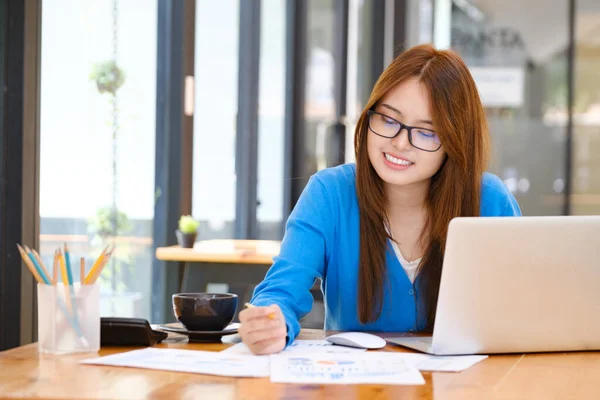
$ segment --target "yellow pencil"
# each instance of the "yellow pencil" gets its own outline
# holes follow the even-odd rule
[[[269,319],[270,319],[274,320],[276,317],[275,313],[273,312],[272,312],[268,314]],[[257,307],[250,303],[245,303],[245,307],[250,308],[255,308]]]
[[[62,281],[64,286],[65,294],[65,301],[67,305],[69,312],[72,312],[71,300],[69,290],[69,283],[67,271],[64,256],[61,249],[58,250],[59,254],[59,259],[61,271]]]
[[[107,249],[108,251],[109,246],[107,246],[101,253],[97,260],[94,263],[90,271],[86,277],[85,278],[85,284],[89,284],[92,283],[92,279],[96,273],[103,261],[106,255]]]
[[[26,265],[38,283],[43,283],[43,281],[41,277],[37,271],[35,267],[25,252],[25,251],[18,243],[17,245],[18,249],[23,260]]]
[[[97,280],[101,274],[104,268],[108,263],[110,260],[115,249],[115,245],[111,250],[107,252],[102,262],[95,273],[91,278],[91,284],[95,284]]]
[[[102,255],[102,256],[101,260],[99,257],[99,262],[95,270],[88,273],[87,281],[89,281],[89,284],[95,284],[102,272],[107,263],[110,261],[111,253],[108,246],[107,247]]]

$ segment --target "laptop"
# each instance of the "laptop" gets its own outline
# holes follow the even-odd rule
[[[435,355],[452,355],[600,350],[600,216],[558,216],[554,217],[466,217],[453,219],[449,226],[433,335],[429,337],[400,337],[386,338],[388,342]]]

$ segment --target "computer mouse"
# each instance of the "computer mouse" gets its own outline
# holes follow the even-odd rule
[[[386,341],[380,337],[372,334],[361,332],[344,332],[326,337],[326,340],[332,344],[365,349],[379,349],[386,346]]]

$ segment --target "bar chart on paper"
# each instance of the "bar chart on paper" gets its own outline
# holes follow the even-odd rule
[[[396,354],[376,352],[372,353],[362,353],[346,354],[318,353],[303,355],[281,354],[271,356],[271,381],[281,383],[328,384],[383,384],[406,385],[420,385],[425,383],[421,374],[415,366]]]

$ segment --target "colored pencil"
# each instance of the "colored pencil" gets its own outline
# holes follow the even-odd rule
[[[104,268],[108,263],[110,260],[115,249],[114,245],[113,248],[107,252],[105,256],[94,275],[91,278],[91,284],[94,284],[97,280],[101,274]]]
[[[69,285],[71,285],[74,283],[73,280],[73,276],[71,266],[69,249],[66,243],[64,245],[64,255],[65,257],[67,274]]]
[[[34,249],[30,249],[26,246],[27,251],[33,253],[34,256],[38,262],[42,270],[46,277],[48,277],[48,280],[50,280],[50,274],[48,270],[46,269],[45,265],[38,252]]]
[[[273,312],[272,312],[268,314],[269,319],[270,319],[274,320],[276,317],[275,313]],[[250,303],[245,303],[245,307],[250,308],[255,308],[257,307]]]
[[[17,245],[18,249],[22,259],[38,283],[44,283],[40,275],[23,248],[18,244]]]
[[[58,252],[55,248],[53,259],[53,285],[57,285],[58,281],[58,273],[59,265],[58,256]]]
[[[65,292],[65,301],[67,305],[68,312],[73,312],[70,295],[69,290],[69,283],[64,255],[61,249],[59,249],[59,258],[62,280]]]
[[[64,248],[66,264],[68,283],[72,304],[72,312],[76,319],[78,318],[77,304],[75,292],[74,287],[74,281],[73,276],[70,259],[70,255],[68,247],[66,241],[64,244]]]
[[[71,266],[69,250],[66,242],[64,245],[64,255],[60,248],[56,251],[58,252],[61,269],[62,280],[65,287],[65,296],[67,307],[71,310],[73,319],[72,320],[74,324],[73,326],[76,331],[77,332],[81,342],[86,347],[87,341],[82,335],[78,316],[76,298],[73,283],[73,276]]]
[[[80,282],[83,286],[84,283],[85,277],[85,259],[86,258],[82,257],[80,259]]]
[[[50,284],[50,282],[49,277],[46,276],[43,271],[40,264],[39,264],[34,255],[28,247],[25,248],[29,250],[28,251],[27,255],[35,267],[37,271],[43,282],[41,283]]]
[[[93,265],[85,279],[85,284],[89,284],[93,283],[92,279],[98,270],[104,259],[109,246],[105,246],[107,247],[102,251],[100,255],[96,260]]]
[[[23,247],[17,244],[18,249],[22,258],[26,265],[30,270],[36,280],[40,284],[45,284],[50,285],[50,277],[45,275],[40,264],[36,259],[33,252],[26,246],[30,253],[27,253]],[[58,297],[58,306],[77,335],[83,347],[88,347],[89,343],[83,336],[78,320],[74,320],[69,312],[66,308],[65,303],[62,298]],[[54,276],[52,283],[56,284],[58,268],[55,268],[53,272]],[[55,266],[58,266],[58,258],[55,258]],[[39,259],[39,254],[37,256]]]

